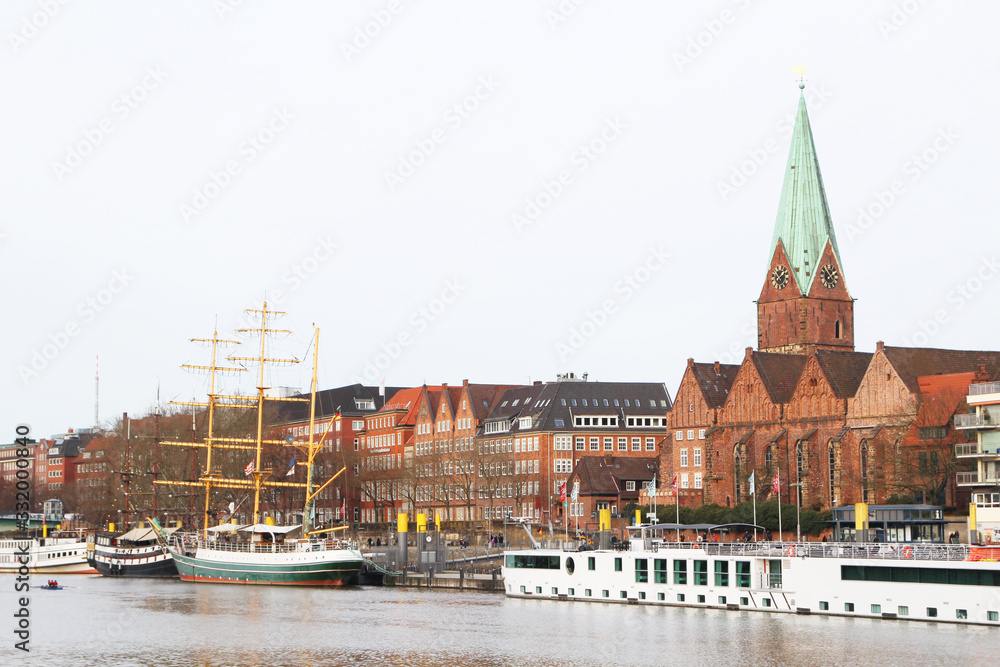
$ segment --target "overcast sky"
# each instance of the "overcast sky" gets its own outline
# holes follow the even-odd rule
[[[1000,55],[995,44],[1000,5],[859,0],[834,3],[605,1],[353,2],[3,0],[0,234],[5,345],[0,442],[12,441],[16,423],[28,423],[35,438],[93,425],[95,358],[100,357],[100,421],[151,409],[159,379],[163,401],[204,395],[206,380],[178,367],[209,360],[188,338],[232,334],[243,310],[267,300],[288,312],[285,352],[305,357],[313,322],[321,328],[320,387],[349,384],[517,383],[588,371],[591,381],[662,381],[674,395],[687,359],[736,363],[756,341],[755,300],[763,285],[802,65],[811,120],[850,293],[856,298],[856,349],[871,352],[877,343],[967,349],[1000,348],[1000,274],[996,209]],[[268,383],[308,387],[308,365],[270,377]]]

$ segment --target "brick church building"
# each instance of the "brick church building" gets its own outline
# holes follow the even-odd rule
[[[750,499],[750,475],[754,475],[757,500],[773,500],[776,475],[782,502],[823,509],[858,502],[881,503],[892,500],[958,505],[968,501],[956,493],[954,444],[965,440],[964,431],[955,431],[953,415],[969,411],[965,399],[969,383],[1000,377],[1000,352],[888,347],[879,341],[874,352],[854,351],[853,299],[847,286],[814,145],[804,97],[800,97],[763,287],[757,300],[758,349],[747,348],[742,364],[697,363],[690,358],[667,420],[669,437],[661,451],[660,494],[670,503],[671,481],[675,479],[680,503],[690,507],[713,502],[727,507]]]

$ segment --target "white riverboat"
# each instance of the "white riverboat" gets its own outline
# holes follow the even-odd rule
[[[506,595],[512,597],[556,600],[666,605],[797,614],[813,614],[993,625],[1000,624],[1000,548],[945,544],[911,543],[750,542],[714,543],[671,542],[664,528],[651,525],[631,529],[630,539],[612,550],[571,551],[541,548],[505,552],[503,571]]]
[[[78,536],[60,537],[31,537],[19,539],[9,538],[0,540],[0,574],[13,574],[18,572],[22,565],[23,558],[27,555],[27,566],[29,573],[62,574],[96,574],[97,570],[87,562],[87,543]]]

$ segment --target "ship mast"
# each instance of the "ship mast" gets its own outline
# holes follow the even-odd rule
[[[279,483],[265,483],[266,478],[272,474],[270,470],[261,470],[262,446],[265,442],[263,438],[263,428],[265,397],[264,370],[266,365],[289,364],[299,364],[299,359],[267,358],[266,353],[266,339],[269,334],[292,334],[289,330],[268,328],[268,315],[275,319],[286,314],[280,311],[269,311],[265,300],[261,309],[245,309],[246,313],[260,317],[260,328],[237,329],[238,333],[261,335],[259,356],[255,358],[230,356],[226,358],[231,361],[256,363],[258,367],[257,406],[257,422],[255,444],[255,462],[252,474],[254,490],[254,523],[260,523],[260,491],[263,485],[275,485]],[[281,399],[285,400],[307,400],[305,399]]]
[[[208,430],[204,443],[165,441],[161,444],[175,446],[200,446],[206,448],[206,460],[205,471],[198,482],[175,482],[154,480],[154,484],[203,486],[205,493],[203,524],[203,536],[207,536],[209,524],[211,491],[214,479],[222,477],[212,470],[212,459],[213,449],[219,447],[214,434],[215,407],[220,404],[219,399],[223,398],[238,401],[234,403],[227,403],[223,405],[238,407],[253,407],[238,403],[244,397],[222,396],[216,393],[215,384],[217,373],[244,373],[247,369],[240,367],[222,367],[218,365],[218,351],[220,346],[232,346],[241,345],[240,341],[220,339],[216,328],[211,339],[198,338],[190,339],[194,343],[211,344],[211,366],[206,366],[185,364],[181,367],[188,371],[207,372],[209,376],[208,403],[194,401],[188,402],[171,402],[171,404],[208,408]]]
[[[260,492],[265,487],[306,488],[306,515],[303,521],[304,534],[308,534],[309,510],[313,501],[343,470],[313,491],[312,467],[315,456],[339,415],[331,419],[318,443],[315,442],[315,398],[317,382],[318,352],[318,328],[315,332],[316,348],[314,358],[311,398],[266,396],[264,365],[300,363],[297,359],[272,358],[267,356],[266,336],[278,334],[292,334],[287,330],[269,328],[269,323],[286,313],[269,309],[265,301],[261,309],[247,309],[247,313],[259,319],[261,327],[236,330],[241,333],[261,336],[261,344],[256,357],[227,356],[228,361],[258,366],[256,399],[247,396],[215,394],[214,373],[230,371],[248,371],[246,367],[224,368],[217,365],[217,347],[222,344],[238,344],[238,342],[219,339],[216,331],[211,339],[191,339],[195,341],[211,343],[213,347],[212,366],[183,366],[188,369],[208,371],[212,377],[208,403],[188,402],[176,404],[209,408],[209,432],[204,442],[184,442],[162,441],[165,446],[202,447],[207,450],[206,472],[196,481],[178,481],[156,480],[157,484],[201,487],[205,489],[205,529],[208,527],[211,489],[241,489],[254,492],[253,523],[261,523]],[[264,437],[264,407],[267,401],[298,402],[311,402],[308,443],[295,443],[291,440],[278,440]],[[306,449],[308,470],[307,483],[269,481],[272,470],[262,468],[262,449],[264,445],[292,446]],[[214,409],[225,408],[258,409],[254,437],[215,436]],[[253,480],[225,478],[211,468],[212,452],[216,450],[254,451],[253,470],[247,473]]]

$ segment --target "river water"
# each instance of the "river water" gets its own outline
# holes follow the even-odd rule
[[[974,665],[995,663],[1000,651],[1000,632],[995,628],[922,623],[612,604],[509,599],[498,593],[371,587],[321,589],[190,584],[174,580],[128,580],[64,574],[62,591],[30,590],[30,654],[14,649],[17,602],[13,576],[0,576],[0,665],[35,665],[53,667],[88,665],[226,666],[231,665],[401,665],[469,667],[528,665],[662,665],[666,664],[775,665]],[[44,583],[35,575],[31,584]]]

